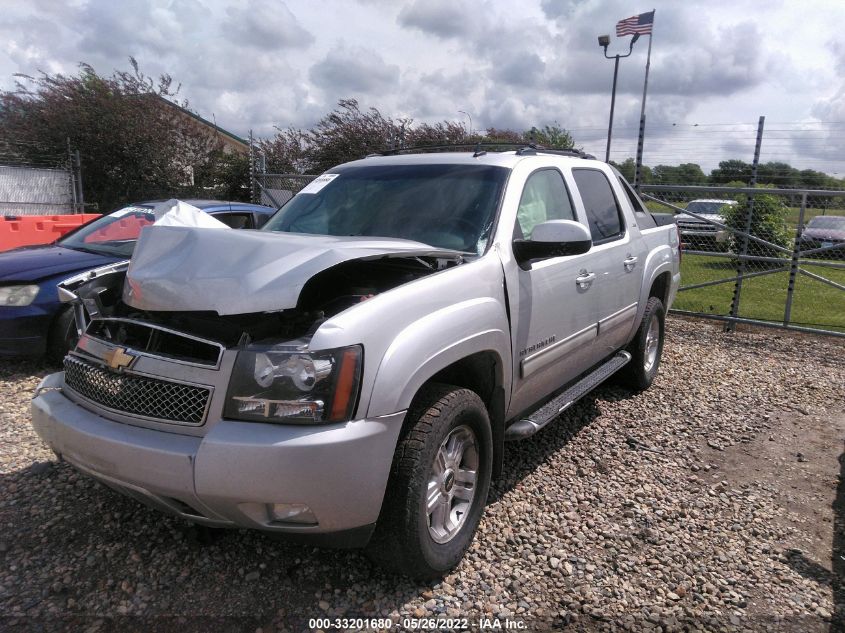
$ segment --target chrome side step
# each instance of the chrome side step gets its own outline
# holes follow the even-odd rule
[[[626,351],[620,351],[616,355],[589,374],[579,380],[559,395],[531,414],[526,418],[521,419],[507,428],[505,432],[505,440],[510,441],[524,439],[533,435],[555,419],[565,410],[627,364],[631,359],[631,354]]]

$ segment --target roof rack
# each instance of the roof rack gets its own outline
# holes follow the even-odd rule
[[[529,144],[517,150],[517,155],[535,155],[539,153],[578,157],[588,159],[595,159],[595,155],[587,154],[583,150],[573,149],[558,149],[546,148],[540,145]]]
[[[487,153],[484,148],[494,149],[513,148],[518,155],[535,155],[539,153],[578,157],[588,159],[595,159],[595,156],[586,153],[581,150],[573,149],[548,149],[540,145],[532,143],[492,142],[483,143],[478,142],[474,143],[430,145],[391,148],[368,154],[367,157],[387,156],[416,153],[423,153],[428,150],[453,150],[458,151],[462,148],[466,151],[472,151],[475,158]]]

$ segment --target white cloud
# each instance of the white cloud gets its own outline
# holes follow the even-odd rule
[[[202,115],[239,134],[272,132],[273,126],[309,126],[333,108],[338,98],[357,97],[364,108],[374,106],[386,114],[430,121],[464,119],[458,110],[470,112],[475,129],[488,126],[524,128],[556,122],[575,131],[575,138],[597,154],[603,151],[613,64],[603,57],[595,36],[613,32],[615,22],[636,12],[628,0],[523,0],[507,3],[494,0],[327,0],[178,0],[6,0],[0,20],[0,86],[12,87],[15,73],[74,72],[79,61],[89,62],[102,74],[128,67],[127,57],[135,56],[148,76],[169,73],[182,85],[181,93]],[[684,145],[680,127],[691,123],[736,122],[753,126],[761,113],[771,121],[845,121],[845,50],[839,30],[845,18],[845,5],[824,0],[773,3],[761,10],[758,0],[733,0],[729,5],[702,0],[657,0],[647,117],[646,160],[688,162],[696,159],[695,145]],[[614,133],[614,158],[634,154],[648,37],[636,43],[632,56],[621,61]],[[829,163],[833,140],[799,135],[794,145],[784,145],[806,164],[817,158],[821,169]],[[745,144],[727,135],[699,158],[717,162],[720,154],[745,150]],[[613,39],[609,52],[626,51],[628,39]]]

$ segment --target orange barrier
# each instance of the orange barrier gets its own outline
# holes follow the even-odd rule
[[[73,215],[24,216],[5,216],[0,219],[0,252],[23,246],[51,243],[63,235],[83,224],[100,217],[100,214],[75,214]]]

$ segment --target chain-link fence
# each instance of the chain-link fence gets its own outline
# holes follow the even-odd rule
[[[65,154],[58,155],[42,152],[36,148],[4,138],[0,143],[0,215],[7,216],[67,214],[82,213],[84,205],[80,164],[78,152],[69,151]]]
[[[282,206],[314,179],[316,175],[284,174],[273,174],[256,172],[253,176],[253,202],[278,208]]]
[[[845,191],[644,185],[641,194],[653,211],[674,212],[683,247],[681,287],[673,308],[676,312],[725,320],[730,324],[745,322],[845,336]]]

